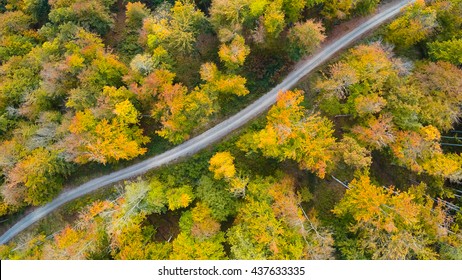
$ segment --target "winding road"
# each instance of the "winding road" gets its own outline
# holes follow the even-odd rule
[[[278,92],[290,89],[297,84],[300,80],[314,69],[324,63],[336,53],[358,39],[363,35],[400,13],[401,9],[416,0],[406,0],[400,1],[385,9],[343,36],[322,48],[316,55],[310,57],[295,70],[290,73],[284,80],[270,91],[240,112],[212,128],[174,148],[163,153],[128,167],[89,181],[71,190],[65,192],[61,194],[51,202],[35,210],[20,220],[3,234],[0,238],[0,244],[6,243],[19,233],[48,214],[64,204],[100,188],[122,180],[132,178],[142,174],[150,170],[161,166],[183,157],[192,155],[209,146],[250,121],[267,110],[271,105],[275,103]]]

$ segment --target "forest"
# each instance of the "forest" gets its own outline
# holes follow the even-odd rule
[[[276,103],[262,116],[198,154],[76,200],[57,211],[0,248],[0,259],[149,259],[172,260],[266,259],[276,260],[323,259],[462,259],[462,61],[462,0],[417,0],[404,9],[400,15],[365,37],[302,80],[294,89],[279,92]],[[340,34],[342,25],[348,28],[394,1],[362,0],[141,0],[0,0],[0,233],[33,208],[48,203],[65,190],[177,146],[238,112],[276,85],[300,62]]]

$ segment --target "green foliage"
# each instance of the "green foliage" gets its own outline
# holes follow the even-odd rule
[[[208,161],[211,156],[207,153],[201,153],[191,157],[189,161],[182,162],[159,171],[158,172],[160,178],[167,178],[168,186],[191,185],[199,181],[202,176],[207,172],[208,168]]]
[[[173,247],[172,253],[170,255],[170,260],[216,260],[225,259],[225,253],[223,245],[224,241],[225,241],[223,232],[218,234],[212,238],[209,239],[199,240],[195,238],[184,233],[180,233],[177,237],[172,243]]]
[[[2,75],[0,81],[0,111],[4,111],[6,107],[18,107],[27,98],[25,97],[38,88],[40,84],[40,75],[41,67],[36,55],[38,53],[33,51],[23,57],[14,56],[2,65]]]
[[[325,37],[324,32],[324,28],[320,22],[315,22],[312,20],[308,20],[303,23],[297,23],[289,30],[288,38],[290,42],[290,46],[289,46],[292,58],[296,60],[304,56],[305,55],[310,54],[324,41]]]
[[[0,60],[5,61],[9,59],[13,56],[21,56],[27,54],[31,50],[35,43],[33,39],[23,36],[10,35],[12,36],[5,36],[0,43]]]
[[[220,33],[224,33],[225,30],[228,33],[233,33],[241,31],[243,22],[246,20],[248,5],[250,1],[246,0],[234,0],[230,1],[226,0],[213,0],[210,7],[210,21],[216,30]],[[259,7],[266,6],[265,0],[264,2],[254,3],[254,15],[257,11],[261,12],[262,8]],[[224,37],[223,34],[219,35],[220,41],[224,42],[229,40],[228,36]]]
[[[425,1],[418,1],[406,9],[404,15],[395,20],[388,26],[388,30],[385,38],[390,42],[401,48],[408,48],[424,40],[433,33],[438,25],[436,12],[432,7],[426,6]]]
[[[363,15],[368,14],[374,11],[378,5],[380,1],[378,0],[358,0],[360,1],[344,0],[308,0],[308,6],[314,6],[312,5],[323,3],[322,11],[321,14],[329,20],[341,20],[346,19],[354,15],[358,14]]]
[[[152,17],[148,17],[143,24],[143,35],[147,45],[150,50],[154,50],[160,46],[166,49],[169,53],[184,54],[190,54],[195,48],[195,44],[197,36],[200,32],[200,28],[204,22],[205,18],[204,14],[196,8],[193,2],[184,1],[176,1],[175,4],[165,16],[156,18]]]
[[[387,98],[387,104],[388,108],[393,115],[393,122],[400,128],[406,130],[415,130],[419,129],[422,125],[420,122],[419,113],[421,109],[419,105],[421,96],[420,92],[414,87],[410,86],[404,86],[392,91],[391,90]]]
[[[205,204],[199,203],[191,210],[184,212],[180,219],[179,226],[180,226],[181,232],[173,242],[173,250],[169,258],[173,260],[183,259],[204,260],[209,259],[214,260],[227,258],[223,246],[225,240],[223,232],[219,232],[220,224],[212,218],[210,209]]]
[[[446,244],[442,244],[440,249],[441,259],[446,260],[461,260],[462,258],[462,246],[453,246]]]
[[[150,182],[142,181],[131,183],[125,186],[125,203],[124,207],[128,210],[132,209],[138,212],[148,215],[154,213],[163,213],[166,211],[167,199],[165,194],[166,192],[166,188],[163,183],[159,181],[154,178]]]
[[[125,183],[125,190],[109,200],[95,201],[74,216],[75,223],[58,232],[53,228],[61,219],[37,227],[38,234],[25,234],[23,245],[0,246],[0,259],[330,259],[334,256],[351,259],[461,259],[460,214],[452,216],[441,204],[436,204],[425,194],[454,199],[453,190],[462,180],[462,155],[440,146],[440,134],[457,126],[461,115],[462,87],[461,56],[462,0],[436,0],[425,3],[419,0],[386,28],[385,39],[404,53],[427,56],[433,61],[412,61],[394,56],[390,45],[377,43],[357,46],[329,68],[312,88],[319,93],[319,100],[305,109],[303,91],[289,91],[281,94],[264,119],[248,128],[245,134],[183,162],[163,168],[152,177]],[[101,164],[130,160],[148,152],[149,137],[155,133],[163,138],[149,145],[151,155],[186,140],[235,109],[267,90],[290,66],[290,62],[314,52],[325,38],[323,24],[330,26],[358,14],[367,14],[375,10],[379,0],[275,0],[228,0],[127,2],[126,11],[119,11],[114,0],[0,0],[0,216],[12,214],[26,206],[46,203],[58,194],[75,164],[95,163],[80,170],[89,170]],[[354,171],[357,176],[346,193],[331,180],[320,180],[330,173],[351,178]],[[399,188],[383,189],[362,173],[370,168],[379,180],[394,182]],[[427,182],[416,187],[406,185],[409,180]],[[308,18],[319,13],[318,21]],[[319,114],[316,107],[333,119]],[[44,238],[53,231],[54,238]]]
[[[52,23],[59,25],[70,22],[78,25],[90,31],[98,33],[102,35],[106,34],[109,30],[113,23],[113,20],[110,11],[110,6],[115,2],[112,0],[107,1],[105,0],[87,0],[81,1],[73,0],[69,1],[63,0],[58,0],[50,3],[51,9],[49,14],[49,18]]]
[[[33,237],[28,240],[28,246],[24,246],[18,250],[14,250],[18,244],[12,243],[5,245],[0,245],[0,258],[3,260],[37,260],[41,257],[43,249],[41,245],[46,240],[46,236],[42,234],[37,234],[39,235]]]
[[[125,22],[126,22],[128,28],[133,29],[137,29],[141,28],[143,24],[143,20],[150,15],[150,11],[146,6],[146,5],[140,2],[128,2],[126,6],[126,18]]]
[[[355,6],[354,13],[357,13],[361,15],[364,15],[372,13],[377,7],[380,2],[380,0],[361,0],[363,1],[358,1],[358,2]]]
[[[367,158],[368,151],[362,146],[372,149],[384,149],[391,148],[395,163],[418,173],[425,172],[433,176],[445,178],[457,182],[460,170],[458,157],[451,155],[443,155],[439,142],[440,131],[450,130],[457,121],[460,114],[460,101],[461,70],[447,62],[418,62],[411,73],[409,63],[394,57],[390,50],[382,45],[375,43],[368,45],[359,45],[340,61],[331,66],[329,70],[329,77],[319,80],[315,86],[321,93],[321,108],[327,113],[334,115],[342,115],[350,118],[347,127],[357,141],[356,145],[340,143],[339,157],[346,163],[352,164],[356,161],[364,167],[371,163]]]
[[[191,186],[186,185],[181,187],[175,188],[171,188],[166,191],[166,196],[168,200],[168,206],[169,210],[174,210],[188,207],[195,197],[193,190]]]
[[[218,53],[220,60],[224,62],[227,68],[231,70],[235,69],[243,65],[246,57],[250,53],[250,48],[245,45],[245,41],[243,37],[236,35],[235,37],[229,45],[223,44],[220,48]]]
[[[116,250],[111,251],[115,259],[124,260],[139,260],[158,259],[162,259],[162,254],[167,254],[170,248],[170,246],[166,244],[158,244],[151,242],[152,237],[155,233],[153,226],[142,226],[143,216],[133,218],[132,222],[123,228],[115,240]],[[157,251],[161,249],[161,253]]]
[[[236,35],[244,36],[248,31],[252,33],[252,39],[257,43],[268,46],[280,37],[287,25],[298,21],[302,16],[306,5],[315,4],[307,1],[279,0],[275,1],[260,0],[256,1],[246,0],[234,0],[230,1],[218,0],[213,0],[210,9],[210,21],[218,35],[220,41],[224,43],[228,42],[234,39]],[[317,4],[322,1],[316,1]]]
[[[456,38],[460,38],[462,35],[462,17],[460,16],[462,13],[462,0],[438,0],[436,1],[432,1],[431,6],[436,10],[438,23],[440,27],[436,35],[439,40],[448,40]]]
[[[224,221],[230,216],[234,215],[236,210],[237,204],[236,198],[228,191],[226,185],[220,182],[212,180],[210,177],[204,176],[200,180],[196,191],[198,198],[210,207],[212,217],[219,221]]]
[[[282,31],[285,25],[285,15],[282,10],[282,0],[272,1],[268,6],[265,12],[263,20],[263,25],[265,29],[267,35],[271,38],[277,38]]]
[[[437,41],[433,42],[429,44],[429,56],[434,60],[440,60],[449,62],[455,65],[462,65],[462,54],[460,50],[462,49],[462,39],[452,39],[454,40],[442,41],[443,42]]]
[[[33,21],[31,17],[21,11],[9,11],[0,14],[0,35],[4,36],[10,34],[10,35],[19,34],[26,32],[29,28]]]
[[[298,21],[302,16],[302,14],[308,2],[308,1],[287,0],[283,0],[283,4],[282,9],[284,10],[286,19],[288,23],[293,23]]]
[[[452,128],[454,123],[457,123],[461,110],[459,105],[462,101],[462,71],[450,63],[444,62],[439,62],[435,63],[422,63],[416,68],[410,80],[411,85],[419,89],[422,94],[421,98],[418,103],[420,105],[419,116],[423,123],[432,125],[443,131],[445,131]]]
[[[250,182],[243,206],[239,210],[233,227],[228,230],[228,239],[231,246],[231,253],[233,258],[240,259],[327,259],[331,258],[333,250],[331,246],[333,241],[330,233],[322,229],[317,228],[315,221],[308,220],[308,217],[303,216],[299,207],[300,199],[294,191],[292,178],[285,177],[281,179],[268,178],[260,179]],[[309,227],[318,234],[308,234]]]
[[[149,183],[150,190],[147,194],[146,199],[146,203],[148,206],[148,213],[163,213],[166,211],[167,199],[165,193],[166,193],[166,189],[163,183],[153,178]]]
[[[33,205],[39,205],[48,202],[61,190],[64,177],[69,174],[70,165],[65,161],[61,151],[54,150],[50,151],[43,148],[39,148],[34,150],[31,154],[16,164],[14,168],[8,173],[8,183],[7,188],[21,188],[21,184],[26,187],[24,201]]]

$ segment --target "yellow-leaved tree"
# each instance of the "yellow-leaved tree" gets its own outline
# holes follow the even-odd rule
[[[278,96],[276,104],[268,111],[266,127],[262,130],[244,135],[239,141],[238,146],[243,150],[247,152],[252,150],[257,151],[261,151],[264,156],[276,158],[280,160],[291,159],[297,162],[301,169],[309,170],[317,174],[320,178],[324,178],[329,169],[335,164],[334,151],[336,140],[333,134],[333,123],[327,119],[316,114],[311,115],[306,112],[301,104],[303,101],[303,91],[298,90],[292,91],[281,92]]]
[[[350,189],[346,191],[345,195],[332,211],[339,219],[339,224],[344,230],[339,229],[337,241],[340,247],[340,251],[346,259],[433,259],[438,258],[438,249],[441,244],[445,244],[449,246],[457,245],[457,235],[451,235],[452,228],[452,224],[441,203],[436,203],[429,197],[425,196],[425,185],[411,186],[408,191],[400,191],[392,187],[384,188],[373,183],[367,175],[363,174],[349,183]]]

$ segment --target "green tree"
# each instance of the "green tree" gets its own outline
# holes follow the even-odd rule
[[[282,9],[282,0],[277,0],[270,3],[265,11],[262,22],[266,32],[266,35],[270,38],[277,38],[282,31],[285,26],[285,15]]]
[[[230,1],[226,0],[213,0],[210,7],[209,11],[210,15],[210,21],[218,33],[219,38],[221,42],[228,42],[233,38],[235,34],[241,32],[243,27],[242,25],[246,19],[248,14],[247,9],[250,2],[249,0],[234,0]],[[257,11],[262,12],[262,7],[266,6],[265,0],[261,2],[256,0],[253,7],[254,13]],[[261,3],[262,5],[257,5]]]
[[[226,258],[224,249],[223,244],[225,240],[223,233],[220,233],[211,238],[205,239],[198,239],[191,236],[185,233],[180,233],[172,243],[173,247],[172,252],[169,256],[170,260],[221,260]]]
[[[108,32],[114,21],[111,15],[110,6],[115,2],[112,0],[107,1],[101,0],[73,0],[69,1],[63,0],[58,0],[50,2],[51,9],[49,14],[49,18],[51,22],[58,25],[70,22],[79,25],[86,29],[103,35]]]
[[[148,48],[152,51],[159,47],[165,48],[169,53],[188,54],[194,50],[197,36],[200,32],[200,28],[206,18],[203,13],[195,7],[194,3],[189,1],[176,1],[174,5],[168,13],[168,16],[159,18],[149,17],[143,22],[143,32]]]
[[[425,1],[419,0],[405,10],[405,14],[393,21],[388,27],[387,33],[385,38],[390,42],[394,44],[398,47],[406,49],[424,40],[435,31],[438,25],[436,12],[432,7],[426,6]]]
[[[126,6],[126,17],[125,21],[128,27],[128,28],[137,29],[141,28],[143,24],[143,20],[150,15],[150,11],[146,6],[144,3],[138,2],[128,2]]]
[[[179,224],[181,232],[172,243],[173,249],[169,257],[173,260],[212,260],[225,259],[226,255],[223,244],[225,242],[224,233],[219,231],[220,225],[211,215],[211,209],[206,205],[200,202],[190,211],[184,212],[180,219]]]
[[[455,65],[462,65],[462,55],[460,51],[462,48],[462,39],[452,39],[454,40],[440,41],[436,41],[428,44],[429,48],[429,56],[434,60],[440,60],[449,62]]]
[[[302,15],[303,11],[307,5],[308,1],[287,0],[283,0],[283,4],[282,9],[283,9],[288,23],[293,23],[298,21]]]
[[[433,2],[432,0],[431,7],[436,10],[437,14],[437,19],[440,27],[436,36],[439,40],[449,40],[455,38],[461,38],[462,34],[462,19],[459,14],[462,14],[462,0],[438,0]]]
[[[0,14],[0,61],[6,61],[14,56],[22,56],[28,53],[34,46],[37,43],[38,35],[34,30],[30,28],[34,20],[28,15],[20,11],[9,11]]]
[[[7,184],[10,184],[9,188],[18,188],[18,185],[23,185],[26,187],[24,201],[33,205],[39,205],[50,201],[61,190],[64,178],[69,174],[70,166],[64,159],[62,151],[54,150],[48,150],[44,148],[37,148],[30,155],[26,156],[23,160],[19,161],[7,175]]]
[[[181,187],[168,189],[166,192],[166,194],[168,201],[168,206],[169,210],[175,210],[180,208],[184,208],[188,207],[195,197],[192,187],[187,185],[185,185]]]
[[[461,112],[460,104],[462,101],[462,71],[455,66],[446,62],[440,61],[436,63],[423,63],[418,66],[410,78],[410,84],[421,92],[422,96],[418,103],[420,106],[419,116],[423,123],[432,125],[443,131],[453,128],[453,123],[457,123]]]
[[[347,18],[350,14],[351,11],[354,7],[355,2],[351,0],[333,0],[329,1],[323,1],[323,6],[322,15],[328,19],[330,20],[335,19],[343,19]]]
[[[128,209],[136,209],[136,211],[148,215],[154,213],[165,213],[167,204],[168,201],[166,197],[166,189],[165,185],[161,182],[154,178],[150,182],[144,181],[133,182],[128,184],[126,184],[124,197],[125,197],[124,207]]]
[[[250,182],[243,206],[239,210],[233,226],[228,231],[228,240],[231,246],[232,257],[238,259],[327,259],[332,258],[333,249],[332,248],[333,240],[329,232],[317,227],[317,223],[307,219],[300,208],[300,199],[294,188],[294,180],[287,176],[280,179],[271,178],[259,179]]]
[[[211,215],[218,221],[225,221],[229,216],[234,215],[237,207],[235,198],[227,189],[226,184],[213,180],[207,176],[203,176],[200,180],[196,191],[197,193],[197,197],[206,204],[208,205],[211,211]]]

